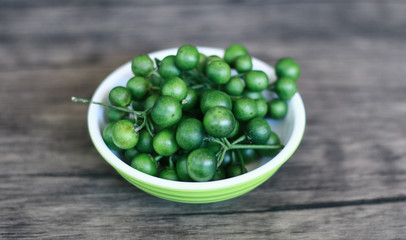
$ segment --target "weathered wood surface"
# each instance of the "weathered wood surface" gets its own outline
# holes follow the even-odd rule
[[[0,239],[75,239],[79,238],[98,239],[126,238],[214,239],[406,239],[406,233],[406,28],[406,3],[402,1],[232,1],[225,2],[159,1],[72,1],[66,2],[44,1],[10,1],[0,1]],[[87,106],[69,102],[70,96],[90,97],[98,84],[109,72],[136,55],[188,43],[205,46],[223,47],[236,42],[246,45],[251,54],[273,64],[278,57],[291,56],[298,60],[304,70],[298,84],[307,110],[307,128],[302,144],[293,157],[268,181],[253,191],[241,197],[220,203],[193,205],[169,202],[146,194],[126,182],[98,155],[88,136],[86,124]]]

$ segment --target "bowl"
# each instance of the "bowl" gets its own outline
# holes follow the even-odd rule
[[[126,180],[138,188],[150,194],[160,198],[172,201],[187,203],[206,203],[222,201],[236,197],[246,193],[260,185],[268,179],[288,160],[298,147],[303,137],[305,126],[305,109],[300,94],[296,93],[291,100],[287,101],[288,107],[288,112],[284,119],[280,120],[268,120],[272,128],[280,137],[281,143],[286,146],[274,157],[264,157],[253,163],[247,165],[248,172],[239,176],[222,180],[207,182],[184,182],[167,180],[145,174],[133,168],[120,159],[118,154],[112,151],[107,147],[102,138],[102,132],[106,124],[105,108],[99,105],[91,104],[88,110],[88,128],[91,139],[95,147],[102,157]],[[133,76],[131,69],[131,60],[114,71],[103,80],[96,90],[92,98],[93,101],[103,102],[108,103],[108,94],[111,89],[116,86],[125,86],[127,81]],[[257,70],[261,70],[268,74],[271,81],[275,81],[275,76],[273,68],[267,64],[253,57],[253,68]],[[162,59],[168,55],[176,55],[177,48],[173,48],[150,53],[151,60],[155,58]],[[224,56],[224,50],[215,48],[205,47],[198,47],[198,51],[208,56],[213,55]]]

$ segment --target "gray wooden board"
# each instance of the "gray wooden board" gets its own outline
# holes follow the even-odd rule
[[[198,4],[187,1],[171,2],[163,1],[164,5],[156,4],[116,4],[112,2],[104,5],[92,0],[87,4],[57,4],[46,1],[41,5],[28,0],[20,4],[5,0],[0,10],[0,44],[5,45],[0,51],[1,55],[0,69],[15,69],[39,67],[81,66],[89,64],[99,64],[104,55],[118,55],[127,60],[135,55],[170,47],[177,47],[186,43],[224,48],[231,43],[238,42],[244,44],[254,55],[266,60],[273,60],[285,56],[292,56],[301,61],[311,59],[337,59],[383,57],[404,57],[406,51],[403,44],[406,34],[404,30],[406,19],[406,5],[404,1],[335,1],[330,3],[322,1],[254,1],[223,3],[212,2],[204,4]]]
[[[151,211],[147,213],[139,213],[138,211],[141,207],[115,207],[110,204],[101,204],[104,208],[99,208],[100,203],[84,205],[79,204],[86,208],[81,211],[77,208],[78,202],[65,203],[62,207],[52,203],[44,205],[37,203],[27,210],[25,218],[20,218],[10,229],[14,230],[1,235],[5,237],[15,238],[50,239],[75,239],[89,237],[96,239],[116,239],[120,238],[137,239],[159,239],[163,238],[172,239],[404,239],[406,232],[404,225],[404,216],[405,212],[404,203],[353,206],[329,208],[280,211],[251,211],[221,213],[213,212],[202,214],[186,214],[181,209],[171,214],[164,214],[158,211]],[[148,204],[142,207],[152,210],[155,204]],[[83,202],[81,197],[76,201]]]
[[[194,5],[187,1],[177,1],[173,3],[89,1],[83,6],[76,1],[67,3],[48,1],[0,1],[0,238],[50,238],[74,239],[144,238],[195,239],[204,238],[215,239],[405,239],[406,165],[406,80],[406,13],[406,5],[401,1],[374,2],[362,1],[334,1],[330,3],[319,1],[295,2],[263,1],[218,3],[214,1]],[[97,153],[88,136],[86,123],[87,105],[70,103],[70,96],[90,98],[94,90],[107,74],[136,55],[188,43],[222,48],[234,42],[244,43],[254,56],[273,64],[281,56],[293,56],[304,69],[298,83],[307,111],[307,128],[302,144],[290,160],[268,181],[250,193],[234,199],[218,203],[193,205],[169,202],[144,193],[123,180]]]

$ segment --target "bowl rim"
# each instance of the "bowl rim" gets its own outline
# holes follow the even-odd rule
[[[100,129],[100,113],[103,107],[95,104],[90,104],[88,109],[87,120],[89,135],[96,149],[105,160],[117,170],[140,181],[163,188],[190,191],[212,190],[236,186],[245,182],[250,181],[263,175],[286,162],[296,150],[302,140],[304,133],[306,120],[304,104],[299,93],[296,93],[292,99],[288,101],[288,105],[293,106],[294,115],[293,128],[291,136],[288,140],[283,149],[275,156],[263,165],[246,173],[236,177],[221,180],[205,182],[185,182],[168,180],[149,175],[141,172],[131,167],[114,154],[107,146],[102,139],[102,132]],[[131,69],[131,60],[116,69],[112,72],[99,84],[92,97],[92,101],[102,101],[105,96],[103,92],[109,82],[117,78],[118,76]],[[147,54],[153,59],[159,55],[172,55],[176,54],[177,48],[169,48]],[[208,47],[197,47],[200,52],[204,53],[209,52],[221,56],[225,53],[223,49]],[[256,66],[259,64],[261,68],[265,68],[271,75],[274,72],[272,67],[259,59],[252,57],[253,65]]]

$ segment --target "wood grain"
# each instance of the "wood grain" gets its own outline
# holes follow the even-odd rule
[[[73,1],[65,2],[43,1],[0,1],[0,239],[110,239],[114,238],[225,239],[403,239],[406,233],[405,216],[406,188],[406,94],[406,68],[406,31],[406,4],[402,1],[334,1],[327,3],[320,1],[212,1],[193,3],[186,1],[120,1]],[[135,55],[189,43],[223,48],[234,42],[243,43],[254,56],[273,64],[281,56],[291,56],[298,60],[304,70],[298,83],[307,111],[307,128],[302,144],[294,155],[270,180],[246,195],[220,203],[192,205],[169,202],[146,194],[126,182],[98,155],[88,136],[86,122],[87,105],[70,103],[71,95],[89,98],[106,75]]]
[[[235,4],[214,2],[197,6],[186,1],[166,5],[152,4],[109,4],[104,5],[92,0],[85,6],[75,3],[59,5],[45,1],[37,7],[28,7],[37,4],[26,1],[27,7],[10,8],[10,3],[0,9],[0,21],[7,24],[0,24],[0,40],[2,44],[7,44],[8,48],[2,48],[2,58],[0,69],[10,69],[47,66],[57,67],[70,65],[79,66],[86,64],[98,64],[105,55],[119,55],[125,61],[135,55],[170,47],[176,47],[186,43],[223,48],[234,42],[243,43],[254,55],[266,60],[273,60],[285,56],[292,56],[299,60],[318,58],[361,58],[381,56],[401,57],[406,55],[402,43],[405,36],[404,26],[406,5],[403,1],[378,3],[372,2],[342,2],[309,4],[305,2],[293,2],[282,4],[269,1],[244,2]]]

